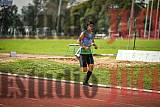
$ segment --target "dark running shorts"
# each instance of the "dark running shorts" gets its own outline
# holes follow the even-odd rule
[[[87,67],[87,65],[92,64],[94,64],[94,60],[92,54],[81,54],[80,57],[80,67]]]

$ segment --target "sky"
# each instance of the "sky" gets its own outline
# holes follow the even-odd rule
[[[27,6],[29,4],[27,3],[32,3],[33,0],[13,0],[13,4],[17,5],[18,9],[18,13],[21,13],[21,10],[23,6]]]

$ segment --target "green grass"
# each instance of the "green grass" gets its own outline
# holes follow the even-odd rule
[[[0,52],[3,53],[7,53],[11,51],[16,51],[17,53],[34,54],[40,54],[57,55],[69,55],[73,54],[72,50],[68,47],[68,44],[76,43],[76,39],[65,39],[67,40],[61,39],[48,40],[46,39],[43,40],[39,39],[23,39],[5,40],[1,39],[0,42]],[[99,48],[98,50],[93,50],[94,53],[99,54],[113,54],[117,53],[118,49],[128,49],[128,40],[117,40],[111,44],[109,44],[108,45],[107,40],[101,40],[97,39],[99,40],[95,40]],[[147,50],[152,51],[150,50],[156,51],[160,51],[160,40],[142,40],[138,39],[136,42],[136,49],[141,50]],[[132,49],[133,45],[133,40],[131,40],[130,44],[129,49]]]
[[[67,51],[68,46],[67,45],[71,43],[75,43],[77,41],[73,40],[33,40],[25,39],[23,40],[0,40],[0,52],[5,52],[16,51],[18,53],[35,54],[47,54],[51,55],[49,54],[56,55],[65,55],[65,54]]]
[[[96,42],[100,48],[99,50],[95,50],[95,53],[99,53],[97,54],[104,53],[112,53],[114,54],[118,52],[118,49],[126,49],[124,50],[128,49],[128,40],[122,40],[118,39],[120,40],[114,40],[116,41],[111,44],[109,44],[108,45],[107,40],[97,40]],[[159,51],[160,49],[160,40],[145,40],[137,39],[136,42],[136,48],[134,49],[141,50],[155,51]],[[129,50],[131,50],[133,49],[133,40],[130,41]]]
[[[124,68],[120,67],[117,70],[105,68],[96,68],[93,73],[94,75],[90,81],[90,82],[95,83],[103,84],[108,85],[114,84],[120,86],[124,86],[126,80],[126,86],[136,88],[154,89],[152,87],[153,80],[157,80],[160,81],[160,64],[154,64],[156,65],[151,64],[149,65],[138,65],[132,68],[128,67],[126,67],[126,71]],[[13,59],[13,61],[11,62],[0,62],[0,72],[17,74],[22,75],[26,75],[42,77],[52,78],[70,80],[79,81],[83,81],[83,76],[84,78],[85,73],[79,71],[79,65],[75,65],[58,63],[53,61],[45,60],[19,60]],[[160,90],[160,88],[158,84],[155,85],[157,86],[156,90]],[[143,80],[143,84],[141,85],[139,85],[141,81],[142,80]],[[75,76],[79,76],[81,80],[77,80],[78,77]],[[157,67],[157,73],[155,69],[155,67]],[[116,76],[113,75],[116,74]],[[139,87],[142,86],[144,87]]]

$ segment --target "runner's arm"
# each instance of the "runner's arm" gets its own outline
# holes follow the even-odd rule
[[[90,48],[88,47],[83,45],[82,42],[81,42],[85,35],[83,32],[82,32],[78,40],[79,43],[81,47],[87,50],[88,49]]]
[[[92,41],[92,44],[95,48],[96,50],[98,48],[96,44],[95,43],[94,38]]]

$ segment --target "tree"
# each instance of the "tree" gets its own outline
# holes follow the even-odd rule
[[[131,10],[129,9],[131,9],[132,1],[133,0],[90,0],[88,1],[83,3],[77,6],[75,6],[71,8],[70,9],[71,14],[70,15],[70,20],[72,17],[72,15],[76,13],[77,15],[79,12],[80,16],[80,22],[81,28],[84,28],[84,24],[87,20],[91,20],[95,22],[97,26],[97,31],[102,32],[102,28],[104,29],[105,26],[105,32],[108,31],[108,30],[110,23],[109,19],[110,17],[108,13],[109,13],[111,9]],[[142,3],[138,4],[136,2],[135,7],[135,17],[137,12],[138,13],[140,12],[143,7],[144,3],[143,5]],[[77,24],[76,26],[78,26]],[[118,18],[118,15],[117,16]]]
[[[22,32],[23,28],[23,25],[21,20],[20,19],[20,15],[17,13],[18,9],[16,5],[12,5],[12,6],[5,7],[4,6],[0,12],[0,23],[1,23],[0,25],[1,29],[0,33],[4,36],[7,34],[13,34],[14,29],[15,29],[19,28]]]
[[[32,31],[35,32],[36,28],[39,28],[48,27],[52,30],[56,30],[57,25],[58,11],[59,0],[33,0],[33,4],[28,4],[28,6],[23,7],[22,12],[23,19],[24,21],[24,25],[27,26],[32,26]],[[65,19],[67,19],[66,16],[67,10],[66,12],[67,2],[66,0],[63,0],[61,8],[61,13],[59,17],[61,19],[59,24],[59,26],[60,24],[59,29],[61,33],[65,28],[64,27]]]
[[[30,4],[29,2],[28,6],[24,6],[22,9],[22,14],[24,26],[31,26],[32,28],[32,33],[33,35],[36,29],[36,26],[37,22],[36,24],[37,12],[38,14],[41,10],[41,5],[40,7],[41,3],[40,5],[41,0],[36,0],[38,1],[34,0],[33,1],[34,4]]]

